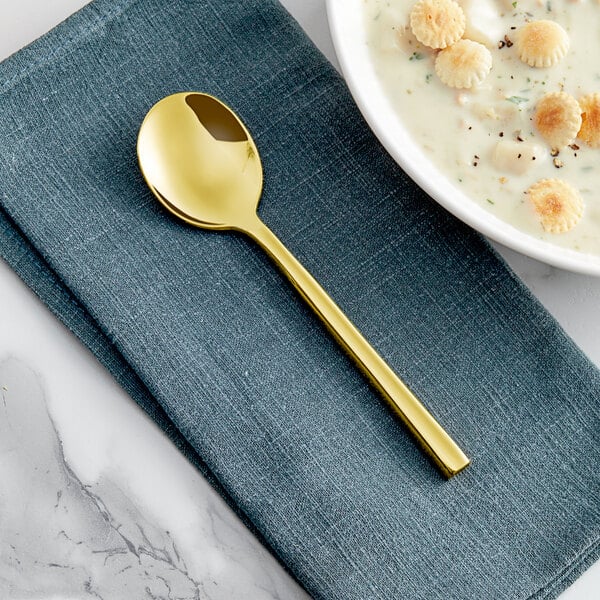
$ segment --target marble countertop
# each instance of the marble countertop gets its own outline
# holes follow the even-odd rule
[[[214,491],[71,333],[67,331],[4,263],[0,262],[0,467],[2,512],[0,516],[0,599],[34,598],[41,600],[93,597],[108,599],[161,598],[178,599],[297,600],[308,597],[248,531]],[[505,259],[590,358],[600,366],[600,280],[564,272],[498,247]],[[0,5],[0,59],[8,56],[85,4],[86,0],[4,0]],[[324,0],[286,0],[282,1],[330,60],[336,62],[327,26]],[[597,596],[600,585],[600,561],[561,596],[562,600],[587,600]]]

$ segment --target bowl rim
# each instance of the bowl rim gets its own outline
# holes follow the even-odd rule
[[[326,0],[329,26],[335,50],[345,80],[356,103],[364,118],[383,146],[409,177],[432,198],[459,219],[488,237],[521,253],[545,263],[567,270],[589,275],[600,276],[600,257],[564,248],[533,237],[521,231],[482,208],[444,176],[425,155],[404,127],[401,120],[393,108],[373,68],[364,34],[363,0]]]

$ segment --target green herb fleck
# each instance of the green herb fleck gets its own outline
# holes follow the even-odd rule
[[[529,101],[529,98],[527,98],[519,96],[513,96],[506,98],[506,100],[513,103],[514,104],[518,105]]]
[[[492,199],[488,198],[486,198],[486,200],[489,204],[494,205],[495,203]]]
[[[433,75],[432,73],[428,73],[427,75],[426,73],[425,80],[428,85],[429,84]]]
[[[409,61],[420,60],[421,60],[426,57],[421,53],[416,51],[412,53],[413,54],[409,57]]]
[[[546,8],[547,12],[551,12],[552,10],[552,5],[550,0],[548,0],[546,3]]]
[[[513,9],[514,8],[516,8],[518,3],[519,2],[516,1],[512,2]]]

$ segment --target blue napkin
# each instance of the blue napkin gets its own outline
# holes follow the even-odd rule
[[[152,415],[311,594],[326,599],[407,598],[416,599],[553,598],[600,554],[600,375],[481,238],[432,203],[386,155],[359,116],[342,81],[279,4],[272,0],[97,0],[49,34],[0,65],[0,253],[67,325],[90,347],[128,391]],[[260,215],[319,281],[473,459],[470,468],[446,482],[272,264],[252,242],[237,234],[204,232],[174,221],[153,199],[138,170],[135,153],[137,130],[147,110],[162,97],[184,89],[210,92],[236,108],[254,136],[263,159],[266,181]]]

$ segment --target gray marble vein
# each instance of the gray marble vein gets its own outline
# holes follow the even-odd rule
[[[207,597],[200,582],[194,580],[168,531],[162,531],[147,520],[142,509],[134,504],[113,481],[101,478],[94,486],[84,485],[66,462],[61,443],[47,409],[43,391],[35,375],[12,360],[0,364],[0,380],[2,384],[2,400],[0,424],[0,479],[3,483],[0,493],[0,597],[5,598],[38,598],[41,590],[47,595],[58,594],[65,597],[87,596],[101,598],[117,597],[195,600]]]

